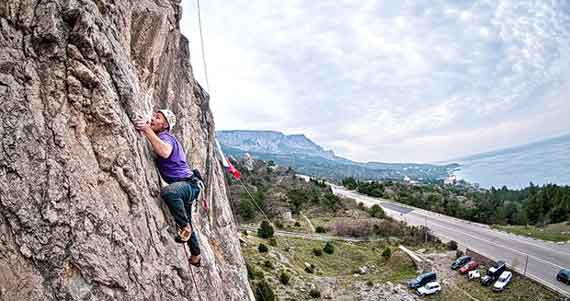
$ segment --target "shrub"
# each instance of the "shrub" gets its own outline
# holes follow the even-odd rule
[[[268,252],[269,249],[268,248],[265,244],[261,243],[260,243],[258,247],[258,251],[261,253],[265,253]]]
[[[271,261],[267,260],[265,260],[263,265],[265,265],[263,266],[269,269],[273,269],[274,266],[273,265]]]
[[[372,235],[376,231],[374,225],[379,225],[380,222],[375,220],[366,219],[364,220],[341,221],[336,223],[332,226],[332,230],[336,235],[340,236],[363,237],[367,237]]]
[[[458,249],[456,251],[456,258],[458,258],[464,255],[463,251]]]
[[[385,213],[381,206],[374,204],[368,211],[369,215],[372,217],[379,218],[383,218],[385,217]]]
[[[262,238],[269,238],[273,237],[274,231],[273,227],[272,227],[268,221],[262,221],[261,225],[260,223],[260,228],[258,228],[257,233],[258,236]]]
[[[322,226],[317,226],[315,229],[316,233],[326,233],[326,229]]]
[[[247,230],[243,230],[242,233],[244,236],[248,236],[248,231]]]
[[[278,220],[274,222],[274,224],[277,228],[282,229],[284,227],[283,223],[279,220]]]
[[[295,227],[300,227],[301,225],[297,220],[294,224]]]
[[[253,266],[246,262],[246,267],[248,275],[249,280],[262,279],[264,275],[262,271],[257,271],[254,266]]]
[[[386,247],[382,253],[381,255],[386,259],[384,260],[389,260],[392,254],[392,252],[390,248],[391,247]]]
[[[238,214],[246,220],[255,217],[255,208],[254,206],[249,199],[241,199],[239,205]]]
[[[277,246],[277,242],[276,238],[270,238],[269,241],[269,245],[275,247]]]
[[[374,286],[374,283],[370,280],[369,279],[366,283],[366,285],[370,287]]]
[[[264,280],[262,280],[255,284],[255,297],[256,301],[272,301],[276,300],[272,289],[268,283]]]
[[[284,285],[288,285],[288,284],[290,280],[290,276],[287,272],[283,271],[282,271],[279,278],[280,282]]]
[[[322,256],[322,250],[317,248],[314,248],[313,250],[313,254],[316,256]]]
[[[319,290],[315,289],[311,289],[311,291],[309,293],[310,297],[313,298],[320,298],[321,296],[321,294]]]
[[[452,240],[448,242],[447,245],[448,250],[452,250],[453,251],[458,249],[458,245],[456,241]]]
[[[334,252],[334,247],[331,242],[327,242],[324,247],[323,250],[325,253],[329,254],[333,254]]]

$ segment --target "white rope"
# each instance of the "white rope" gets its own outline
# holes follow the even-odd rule
[[[200,4],[200,0],[197,0],[197,10],[198,14],[199,30],[201,45],[202,58],[203,62],[204,72],[206,84],[206,90],[210,91],[210,88],[208,76],[207,67],[205,55],[205,50],[203,34],[201,16]]]

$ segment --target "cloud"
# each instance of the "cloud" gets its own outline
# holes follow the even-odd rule
[[[436,161],[525,142],[560,133],[570,107],[570,102],[564,101],[570,77],[570,3],[563,1],[376,1],[371,0],[355,1],[231,1],[211,0],[201,4],[213,108],[218,129],[270,129],[293,133],[304,133],[321,145],[349,158],[366,161]],[[195,2],[183,0],[184,14],[181,27],[191,41],[191,57],[196,77],[204,84]],[[560,120],[556,125],[548,120]]]

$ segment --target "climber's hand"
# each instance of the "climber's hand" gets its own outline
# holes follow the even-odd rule
[[[135,129],[143,133],[149,132],[147,131],[151,130],[150,126],[150,122],[141,118],[142,119],[137,119],[134,121]]]

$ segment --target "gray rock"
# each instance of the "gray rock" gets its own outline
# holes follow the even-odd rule
[[[37,1],[3,0],[0,9],[0,118],[0,246],[0,300],[198,300],[198,294],[204,300],[253,300],[240,248],[236,225],[229,205],[221,167],[215,157],[214,140],[214,122],[207,94],[193,77],[189,59],[188,40],[179,32],[180,0],[139,0],[135,1],[63,0]],[[159,197],[159,181],[148,143],[134,128],[132,122],[137,116],[149,117],[152,108],[167,107],[177,113],[178,121],[174,131],[185,149],[191,166],[200,169],[207,181],[206,197],[210,202],[209,212],[201,207],[192,215],[203,253],[203,268],[193,270],[197,288],[192,283],[184,249],[172,239],[174,232],[171,215]]]
[[[369,272],[369,268],[366,266],[362,266],[361,268],[360,266],[358,270],[359,274],[364,275],[368,273]]]

